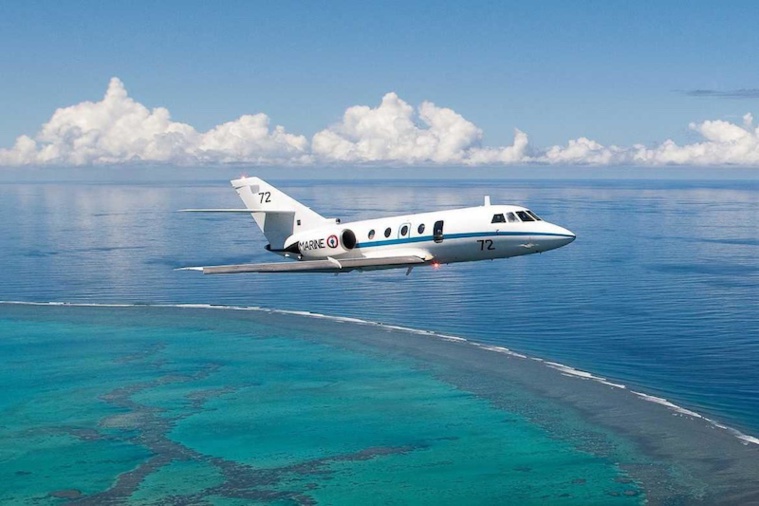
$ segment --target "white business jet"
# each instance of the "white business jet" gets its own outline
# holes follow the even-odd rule
[[[491,205],[487,195],[482,206],[341,223],[340,219],[327,219],[256,176],[230,181],[245,205],[246,209],[187,209],[182,211],[195,212],[246,213],[251,215],[269,242],[266,250],[297,261],[285,262],[189,267],[181,269],[201,271],[205,274],[293,272],[330,272],[334,273],[397,268],[406,268],[409,275],[413,267],[425,265],[437,266],[448,263],[496,259],[543,252],[561,247],[575,240],[575,236],[571,231],[543,220],[526,208],[513,205]]]

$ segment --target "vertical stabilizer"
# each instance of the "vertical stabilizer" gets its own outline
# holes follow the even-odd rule
[[[284,248],[286,239],[294,233],[326,225],[330,221],[261,179],[256,177],[247,177],[230,181],[247,208],[251,210],[253,218],[268,240],[272,250]]]

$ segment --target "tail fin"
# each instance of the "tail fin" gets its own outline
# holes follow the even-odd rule
[[[255,221],[270,243],[270,250],[281,250],[285,248],[285,240],[294,233],[326,225],[332,222],[259,178],[255,177],[248,177],[230,181],[245,204],[246,208],[250,210]]]

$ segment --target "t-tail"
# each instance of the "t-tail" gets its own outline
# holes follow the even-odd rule
[[[283,250],[287,239],[295,233],[335,223],[335,220],[325,218],[258,177],[246,177],[230,181],[233,186],[265,236],[269,242],[267,249],[276,252]]]

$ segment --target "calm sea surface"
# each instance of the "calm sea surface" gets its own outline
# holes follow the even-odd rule
[[[204,304],[264,307],[350,317],[462,336],[575,367],[648,394],[661,397],[757,437],[759,429],[759,181],[561,180],[442,180],[316,181],[268,179],[324,216],[342,217],[343,222],[391,214],[480,205],[485,194],[495,203],[517,203],[578,234],[575,243],[548,253],[511,259],[416,269],[407,277],[404,270],[345,274],[203,276],[196,272],[174,271],[177,267],[278,260],[263,250],[266,241],[248,216],[195,215],[175,212],[188,207],[233,208],[242,206],[225,177],[185,178],[178,173],[175,177],[99,180],[5,179],[0,185],[0,259],[0,298],[4,301],[141,304]]]

